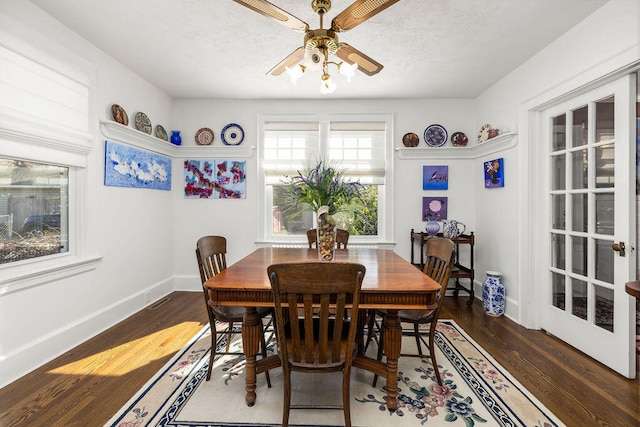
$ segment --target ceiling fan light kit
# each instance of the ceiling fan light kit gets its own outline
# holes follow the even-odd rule
[[[400,0],[357,0],[335,17],[332,21],[330,29],[323,29],[323,17],[331,8],[331,0],[311,0],[311,7],[319,17],[321,28],[312,30],[307,23],[265,0],[233,0],[236,2],[293,30],[305,33],[303,45],[295,50],[267,73],[276,77],[286,71],[291,79],[293,84],[307,72],[322,71],[320,93],[325,94],[334,92],[337,86],[333,81],[329,72],[329,66],[334,65],[340,74],[346,77],[349,83],[358,69],[368,76],[376,75],[383,68],[381,64],[346,43],[340,43],[337,33],[347,31],[364,22]],[[337,57],[337,61],[330,58]]]

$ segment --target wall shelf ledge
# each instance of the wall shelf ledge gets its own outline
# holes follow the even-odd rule
[[[226,146],[222,147],[214,146],[177,146],[169,142],[136,130],[113,121],[101,121],[101,129],[104,136],[108,139],[125,143],[146,150],[174,158],[249,158],[253,156],[256,146]]]
[[[518,142],[517,133],[507,133],[497,136],[481,144],[478,144],[471,147],[396,147],[396,156],[400,159],[476,159],[488,155],[496,153],[515,147]]]

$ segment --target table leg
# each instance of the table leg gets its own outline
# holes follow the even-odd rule
[[[367,310],[362,309],[358,310],[357,319],[358,325],[356,331],[356,346],[358,355],[363,355],[364,353],[365,342],[364,341],[364,329],[366,326],[367,314]]]
[[[261,320],[255,307],[246,307],[242,326],[242,335],[243,351],[245,355],[246,361],[245,385],[246,393],[245,399],[248,406],[254,406],[256,398],[256,356],[259,350],[260,342],[260,329],[258,325]]]
[[[387,406],[390,411],[395,411],[397,408],[398,382],[398,361],[401,352],[402,330],[397,310],[387,310],[387,314],[384,319],[383,328],[382,327],[384,352],[386,356],[386,367],[387,371],[386,375],[387,387]]]

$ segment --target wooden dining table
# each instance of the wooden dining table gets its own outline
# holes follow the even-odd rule
[[[337,251],[333,262],[350,262],[362,264],[367,268],[361,289],[358,320],[357,353],[352,366],[372,372],[386,379],[387,406],[393,412],[397,407],[398,381],[398,360],[401,352],[402,330],[398,315],[399,309],[422,309],[435,307],[436,296],[440,288],[439,284],[391,250],[368,248],[352,248]],[[256,402],[256,375],[282,365],[277,355],[258,359],[260,332],[257,307],[274,307],[273,295],[266,269],[270,264],[318,261],[317,249],[264,247],[256,250],[205,282],[209,292],[209,304],[225,306],[244,306],[245,310],[242,327],[242,342],[246,360],[246,370],[245,374],[246,390],[245,400],[250,407]],[[383,309],[387,311],[382,329],[385,361],[379,361],[364,354],[363,332],[367,310]]]

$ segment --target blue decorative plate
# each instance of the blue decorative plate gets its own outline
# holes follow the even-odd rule
[[[230,123],[223,128],[221,135],[222,140],[225,145],[238,145],[242,143],[244,138],[244,132],[241,126],[234,123]]]
[[[438,124],[433,124],[427,127],[424,133],[424,138],[427,145],[434,147],[439,147],[443,145],[447,142],[448,136],[446,129],[442,126]]]

